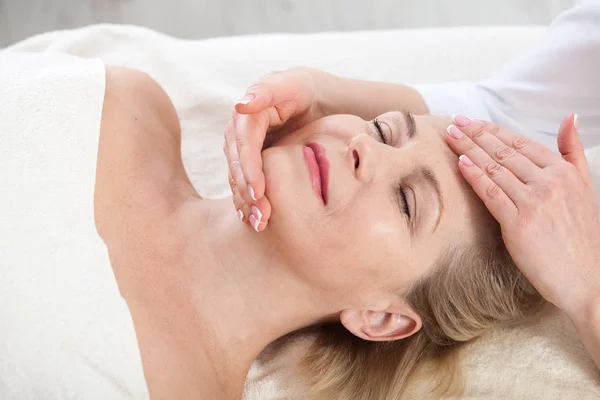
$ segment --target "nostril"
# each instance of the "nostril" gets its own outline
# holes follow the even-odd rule
[[[353,150],[354,166],[356,170],[359,166],[359,159],[358,152],[355,150]]]

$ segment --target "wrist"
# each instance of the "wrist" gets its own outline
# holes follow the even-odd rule
[[[339,77],[328,73],[324,71],[308,67],[305,67],[307,72],[310,74],[314,85],[314,95],[312,111],[314,120],[330,115],[339,113],[339,105],[337,108],[335,98],[343,84],[344,78]]]

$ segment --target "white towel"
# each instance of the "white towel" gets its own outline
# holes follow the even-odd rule
[[[83,60],[73,56],[55,53],[35,54],[0,53],[0,216],[0,305],[0,399],[120,399],[143,398],[147,397],[133,328],[126,305],[120,297],[103,243],[96,234],[93,216],[93,193],[97,150],[105,83],[104,65],[100,60]]]

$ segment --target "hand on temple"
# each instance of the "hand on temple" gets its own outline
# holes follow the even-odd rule
[[[229,181],[233,196],[234,205],[243,221],[249,221],[256,231],[260,231],[266,228],[271,212],[271,206],[265,195],[265,178],[263,173],[261,151],[279,138],[307,124],[320,117],[315,83],[309,68],[299,67],[280,72],[270,73],[248,88],[245,96],[236,104],[232,119],[226,127],[224,132],[225,140],[224,150],[229,165]]]
[[[578,135],[576,115],[563,119],[558,136],[559,155],[539,144],[486,122],[456,116],[448,131],[447,140],[450,146],[460,156],[459,167],[460,171],[500,224],[504,241],[514,261],[543,297],[564,311],[574,322],[596,362],[600,361],[600,338],[598,334],[600,290],[600,232],[597,200],[591,181],[586,158]]]

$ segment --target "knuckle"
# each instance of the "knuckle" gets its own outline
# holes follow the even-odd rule
[[[484,171],[479,170],[479,171],[475,173],[474,178],[475,180],[479,180],[483,179],[487,177]]]
[[[501,145],[495,148],[493,153],[495,158],[497,162],[502,163],[514,156],[516,154],[516,150],[510,147],[503,145]]]
[[[488,176],[493,177],[498,175],[504,171],[504,167],[498,163],[494,161],[489,161],[484,167],[484,169]]]
[[[512,143],[512,147],[517,150],[521,150],[526,148],[530,146],[532,144],[532,140],[531,139],[519,136],[517,136],[513,138]]]
[[[245,147],[246,141],[244,137],[242,136],[236,136],[235,141],[236,148],[238,149],[238,153],[239,152]]]
[[[232,159],[230,163],[230,170],[232,175],[234,179],[239,180],[242,175],[241,167],[239,159]]]
[[[500,188],[497,184],[492,182],[492,183],[489,184],[486,191],[487,196],[488,196],[491,198],[497,198],[499,197],[501,193],[501,189]]]
[[[473,128],[471,132],[471,136],[472,140],[476,141],[481,138],[481,137],[485,132],[485,128],[483,127],[477,126]]]
[[[485,128],[487,131],[496,137],[500,130],[500,127],[492,123],[488,122],[487,122],[485,126]]]
[[[223,151],[228,158],[230,154],[230,144],[228,140],[224,140],[223,147],[222,146]]]

